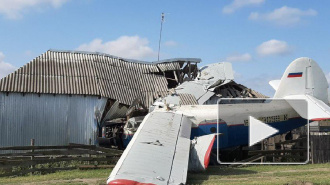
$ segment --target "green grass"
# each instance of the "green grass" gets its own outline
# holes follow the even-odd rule
[[[296,185],[301,184],[305,182],[310,182],[314,184],[330,184],[330,163],[326,164],[302,165],[255,165],[246,167],[238,168],[227,168],[211,167],[206,171],[202,173],[190,174],[188,176],[188,184],[229,184],[233,185],[240,184],[291,184]]]
[[[47,184],[71,184],[69,185],[76,184],[90,184],[88,183],[81,182],[79,179],[98,179],[98,184],[105,184],[106,180],[109,175],[111,171],[111,169],[98,169],[96,170],[80,170],[62,171],[54,173],[43,175],[31,175],[16,177],[10,177],[0,178],[0,184],[20,184],[29,183],[31,184],[36,183],[45,184],[41,182],[47,182]]]
[[[314,184],[330,184],[330,163],[326,164],[292,165],[264,165],[262,166],[258,165],[239,168],[215,167],[210,167],[207,171],[200,173],[192,173],[188,174],[188,184],[229,184],[233,185],[240,184],[286,184],[299,185],[305,182],[310,182]],[[19,177],[7,178],[0,178],[0,184],[68,184],[72,185],[85,184],[104,184],[112,169],[101,169],[99,170],[77,170],[57,172],[55,173],[43,175],[31,175]]]

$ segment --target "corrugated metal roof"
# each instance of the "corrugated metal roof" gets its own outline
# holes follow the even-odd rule
[[[154,98],[167,95],[168,83],[165,77],[162,75],[153,74],[161,71],[176,70],[181,70],[179,61],[171,60],[164,61],[164,63],[150,63],[121,58],[110,55],[99,53],[64,51],[49,50],[31,61],[14,72],[5,77],[0,80],[0,92],[42,93],[51,94],[62,94],[93,95],[105,97],[117,100],[121,103],[129,105],[135,98],[142,97],[145,104],[150,105]]]
[[[198,105],[198,103],[194,95],[190,94],[186,94],[182,93],[181,95],[180,93],[178,94],[180,98],[180,105]]]
[[[181,69],[180,64],[179,62],[174,62],[170,63],[161,63],[157,64],[157,65],[162,72],[168,71],[179,70]]]
[[[255,98],[269,98],[269,97],[262,94],[252,89],[251,90],[250,94],[251,93],[254,97],[255,95]]]

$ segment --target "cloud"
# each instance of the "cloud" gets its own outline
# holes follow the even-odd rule
[[[271,40],[264,42],[256,48],[257,53],[261,56],[272,56],[270,55],[277,56],[275,55],[280,56],[289,54],[292,52],[292,48],[284,41],[282,41],[273,39]]]
[[[163,44],[166,46],[170,47],[177,46],[177,42],[170,40],[171,41],[167,41]]]
[[[285,6],[282,7],[274,10],[274,11],[267,13],[264,14],[256,12],[252,12],[249,17],[250,20],[254,20],[267,21],[275,24],[281,26],[291,26],[297,24],[302,21],[302,17],[305,17],[316,16],[318,12],[312,9],[305,10],[301,10],[297,8],[293,8]]]
[[[4,62],[5,55],[1,52],[0,53],[0,79],[15,71],[16,69],[16,67],[15,67],[9,63]]]
[[[32,55],[32,51],[31,50],[27,50],[23,53],[27,56],[31,56]]]
[[[263,3],[266,1],[264,0],[234,0],[232,3],[226,6],[222,9],[222,12],[225,14],[230,14],[241,8],[245,7],[246,6],[258,5]]]
[[[153,49],[148,46],[149,42],[148,39],[144,38],[140,38],[139,36],[122,36],[117,39],[113,41],[110,41],[104,42],[100,39],[95,39],[89,43],[80,45],[77,49],[78,50],[82,51],[101,52],[125,58],[138,59],[144,59],[157,56],[157,54]]]
[[[225,60],[227,62],[243,62],[250,61],[252,58],[250,54],[248,53],[244,53],[246,54],[236,54],[228,56]]]
[[[58,8],[69,0],[0,0],[0,14],[4,14],[6,18],[13,19],[17,19],[22,17],[24,13],[28,12],[31,9],[39,9],[43,8],[48,7]]]

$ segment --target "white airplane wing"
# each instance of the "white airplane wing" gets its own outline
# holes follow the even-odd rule
[[[283,98],[286,99],[286,100],[301,117],[314,121],[318,121],[323,120],[330,119],[330,107],[322,101],[312,96],[308,95],[290,95],[292,96],[287,96]],[[306,101],[297,101],[302,99]]]
[[[141,183],[164,184],[186,184],[190,147],[190,138],[192,122],[182,114],[171,112],[152,112],[147,115],[135,134],[108,178],[107,184],[136,184]]]
[[[210,155],[215,139],[215,134],[208,134],[210,135],[206,135],[195,138],[192,142],[192,145],[189,160],[189,171],[200,172],[198,171],[203,171],[208,167],[210,160]]]

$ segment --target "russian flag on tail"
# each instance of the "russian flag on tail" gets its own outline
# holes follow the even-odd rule
[[[303,72],[302,74],[302,72],[297,72],[299,73],[290,73],[288,74],[288,78],[301,77],[302,77]]]

